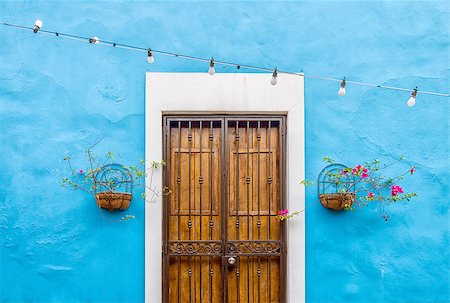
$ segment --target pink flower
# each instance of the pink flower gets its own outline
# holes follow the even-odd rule
[[[84,171],[81,169],[79,171],[80,174],[83,174]]]
[[[411,176],[416,170],[414,166],[412,168],[411,166],[410,172]]]
[[[346,169],[345,171],[344,169],[341,173],[341,175],[346,175],[347,173]]]
[[[358,170],[355,168],[352,169],[352,174],[357,174]]]
[[[372,198],[375,196],[373,192],[369,192],[367,196],[367,198],[371,199]]]
[[[400,193],[403,193],[404,192],[402,188],[400,186],[394,185],[392,186],[391,187],[391,196],[396,196]]]
[[[367,167],[366,169],[365,167],[363,170],[364,173],[367,173],[368,171]]]
[[[363,179],[368,177],[368,174],[364,172],[361,177],[363,178]]]
[[[361,170],[362,166],[361,165],[357,165],[356,169],[357,168],[359,170]]]

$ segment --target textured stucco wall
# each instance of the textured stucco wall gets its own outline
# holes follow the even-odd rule
[[[144,297],[144,204],[136,198],[126,213],[137,215],[135,220],[120,223],[120,216],[99,210],[89,196],[60,189],[59,180],[66,171],[62,158],[68,154],[81,161],[83,150],[102,138],[96,149],[98,154],[111,150],[122,153],[124,164],[144,156],[144,80],[148,65],[144,54],[86,44],[0,27],[0,168],[0,302],[141,302]],[[45,28],[160,49],[244,63],[338,77],[346,77],[362,81],[434,91],[450,91],[449,27],[450,11],[448,2],[282,2],[278,3],[136,2],[2,2],[0,6],[0,21],[32,25],[37,18],[43,19]],[[387,224],[368,209],[354,213],[332,214],[319,205],[314,187],[307,189],[306,236],[306,302],[447,302],[450,298],[448,159],[449,153],[449,98],[419,95],[414,109],[406,107],[407,93],[349,86],[345,98],[337,97],[337,83],[307,79],[305,84],[306,174],[313,179],[323,167],[322,157],[327,155],[349,165],[377,157],[387,161],[400,154],[407,154],[419,173],[404,184],[421,195],[408,208],[400,205],[391,208],[392,218]],[[207,64],[157,56],[152,71],[207,71]],[[233,72],[231,68],[217,67],[217,72]]]

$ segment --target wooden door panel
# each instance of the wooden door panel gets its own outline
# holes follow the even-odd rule
[[[260,257],[258,261],[258,257],[240,257],[239,264],[238,266],[228,271],[228,302],[273,302],[279,303],[281,300],[280,295],[279,274],[280,276],[279,265],[280,262],[279,257]],[[260,269],[258,278],[258,263]],[[239,267],[239,274],[237,274],[238,270]]]
[[[168,270],[169,282],[167,302],[221,302],[223,295],[222,285],[223,279],[221,274],[222,268],[221,261],[222,247],[221,206],[221,178],[220,174],[222,141],[221,136],[221,128],[212,124],[203,124],[200,131],[200,122],[180,122],[170,123],[170,136],[169,159],[170,163],[169,186],[173,193],[169,196],[168,244],[169,259]]]
[[[169,276],[169,298],[167,302],[222,302],[223,300],[222,294],[221,257],[189,257],[184,257],[170,257]],[[180,270],[183,274],[178,278],[178,258],[180,259]],[[192,274],[189,277],[189,258],[190,258]],[[181,296],[177,296],[179,292]]]
[[[239,261],[234,268],[228,267],[228,302],[280,302],[280,260],[278,254],[282,254],[280,223],[274,220],[281,206],[279,181],[280,171],[280,153],[279,126],[266,123],[238,123],[229,123],[227,139],[229,153],[228,166],[229,184],[228,199],[229,203],[227,240],[229,253],[238,255]],[[259,255],[274,255],[272,256],[257,256]]]
[[[164,280],[164,302],[283,302],[284,298],[283,274],[284,238],[281,224],[274,219],[283,204],[281,184],[283,163],[282,152],[282,119],[260,120],[243,118],[240,122],[228,117],[210,119],[203,117],[205,121],[171,118],[166,119],[165,159],[167,163],[165,183],[173,192],[165,200],[165,219]],[[235,257],[237,262],[233,267],[227,264],[228,257]]]

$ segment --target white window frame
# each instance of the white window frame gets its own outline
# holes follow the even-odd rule
[[[255,74],[243,73],[210,75],[206,73],[161,73],[147,72],[146,77],[146,152],[147,166],[153,161],[161,160],[163,155],[162,136],[162,117],[164,112],[212,111],[217,112],[287,112],[287,205],[291,211],[304,209],[304,187],[299,185],[299,181],[304,179],[305,164],[304,155],[304,77],[284,74],[278,74],[278,84],[274,86],[270,84],[271,74]],[[145,212],[145,302],[162,302],[162,198],[158,197],[154,203],[146,203]],[[288,221],[287,236],[288,253],[287,258],[287,302],[305,302],[305,213]],[[160,170],[153,174],[153,186],[162,188],[162,174]]]

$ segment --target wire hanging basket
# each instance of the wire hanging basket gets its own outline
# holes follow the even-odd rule
[[[104,208],[111,211],[116,210],[124,210],[128,208],[131,202],[132,196],[133,180],[130,171],[122,165],[116,163],[112,163],[101,167],[99,171],[95,175],[95,196],[97,204],[100,208]]]
[[[321,171],[318,178],[318,188],[319,200],[324,207],[338,211],[350,208],[354,202],[356,198],[355,184],[356,182],[355,178],[349,174],[341,174],[342,171],[348,167],[342,164],[330,164]]]

